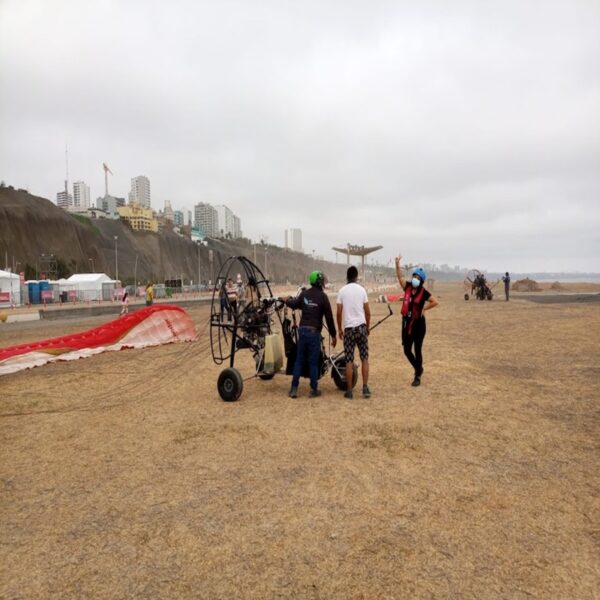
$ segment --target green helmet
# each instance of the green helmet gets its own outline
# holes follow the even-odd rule
[[[309,278],[309,282],[312,286],[316,286],[323,287],[325,279],[324,275],[322,272],[318,271],[314,271],[310,273]]]

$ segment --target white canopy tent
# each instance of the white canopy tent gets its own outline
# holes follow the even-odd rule
[[[19,275],[6,271],[0,270],[0,307],[7,307],[13,305],[21,305],[21,300],[20,279]]]
[[[82,273],[75,274],[65,280],[61,280],[59,283],[61,290],[74,289],[78,290],[78,297],[80,301],[95,300],[107,300],[112,299],[112,292],[117,286],[118,282],[112,279],[104,273]]]

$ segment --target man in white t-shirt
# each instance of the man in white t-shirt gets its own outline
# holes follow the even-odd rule
[[[366,290],[357,283],[358,271],[355,266],[350,266],[347,271],[347,284],[340,289],[337,300],[337,322],[339,331],[344,343],[344,350],[346,361],[346,377],[347,389],[344,396],[349,399],[353,398],[352,386],[354,353],[355,347],[358,346],[362,369],[363,389],[363,397],[370,398],[370,390],[368,386],[369,367],[368,358],[368,339],[370,323],[370,310]]]

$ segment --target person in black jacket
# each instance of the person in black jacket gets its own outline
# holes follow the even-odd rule
[[[506,272],[504,277],[503,275],[502,280],[504,283],[506,301],[509,301],[510,285],[511,278],[510,277],[509,272]]]
[[[299,329],[297,353],[289,397],[298,398],[298,388],[303,364],[308,356],[310,380],[310,397],[318,397],[322,393],[318,390],[319,366],[318,362],[321,348],[321,334],[324,316],[332,339],[332,346],[335,347],[337,342],[335,325],[329,299],[323,290],[324,276],[322,272],[314,271],[309,275],[310,288],[301,292],[296,298],[288,297],[285,304],[292,309],[300,309],[302,314]]]

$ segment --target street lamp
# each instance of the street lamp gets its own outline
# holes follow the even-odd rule
[[[13,277],[17,269],[20,262],[15,262],[14,257],[13,258],[13,263],[11,272],[10,283],[11,287],[10,298],[10,303],[13,308],[17,305],[14,299],[13,284],[14,277],[13,279]],[[19,290],[20,288],[20,283],[19,285]]]
[[[201,266],[200,249],[200,245],[201,244],[197,243],[197,248],[198,268],[198,293],[200,296],[201,290]]]
[[[118,236],[116,235],[114,236],[115,244],[115,280],[118,281]]]
[[[264,250],[265,270],[265,278],[268,278],[268,263],[267,259],[268,249],[267,245],[265,243]]]

